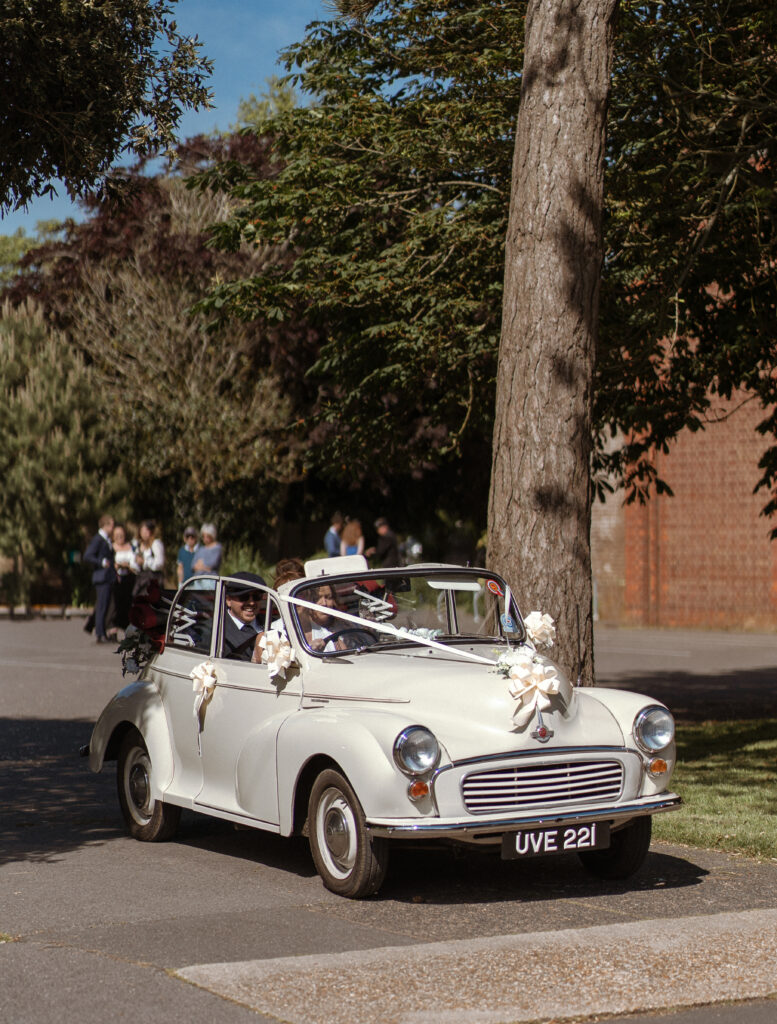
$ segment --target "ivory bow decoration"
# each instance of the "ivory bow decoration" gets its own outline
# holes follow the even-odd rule
[[[524,620],[529,639],[536,649],[546,649],[553,646],[556,635],[555,623],[550,615],[534,610]]]
[[[296,656],[285,634],[277,630],[269,629],[261,636],[258,642],[258,647],[261,651],[261,662],[268,665],[270,680],[279,674],[286,679],[286,670],[296,661]]]
[[[572,688],[568,681],[560,675],[557,668],[551,663],[526,651],[518,651],[502,655],[497,663],[497,670],[503,673],[510,681],[508,688],[511,696],[517,700],[518,704],[513,715],[513,721],[518,729],[523,729],[531,720],[536,710],[545,711],[551,708],[555,699],[565,709],[572,698]]]
[[[196,730],[198,753],[201,757],[201,734],[203,725],[202,712],[212,698],[216,686],[220,680],[219,671],[209,658],[194,668],[190,674],[193,681],[193,690],[195,697],[193,712]]]

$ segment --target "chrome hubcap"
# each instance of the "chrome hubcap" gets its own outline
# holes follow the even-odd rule
[[[148,775],[143,765],[136,764],[131,767],[129,778],[129,790],[132,801],[139,810],[148,812],[149,790],[149,782]]]
[[[147,751],[137,746],[131,751],[127,761],[124,779],[124,789],[130,814],[139,825],[145,825],[151,820],[154,802],[151,793],[151,764]]]
[[[328,811],[325,822],[326,844],[332,856],[336,861],[341,862],[347,856],[349,840],[347,824],[339,807],[333,807]]]
[[[357,851],[357,830],[353,810],[341,791],[335,788],[329,788],[321,795],[316,814],[316,828],[319,848],[329,871],[338,878],[346,878],[355,866]]]

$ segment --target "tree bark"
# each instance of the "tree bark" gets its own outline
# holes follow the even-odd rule
[[[558,646],[554,656],[575,681],[593,685],[593,629],[590,548],[591,478],[591,408],[602,256],[602,214],[606,119],[617,0],[530,0],[527,8],[522,93],[518,115],[506,257],[502,331],[499,356],[489,516],[488,562],[506,576],[524,613],[536,609],[551,614],[557,621]]]

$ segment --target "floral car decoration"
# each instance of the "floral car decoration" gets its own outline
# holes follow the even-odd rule
[[[119,803],[129,832],[139,840],[158,841],[174,836],[182,807],[281,835],[308,834],[313,860],[326,887],[346,897],[361,897],[379,890],[393,845],[416,838],[490,849],[507,860],[574,852],[587,870],[604,878],[627,878],[642,865],[649,847],[652,815],[680,805],[669,785],[675,761],[674,722],[664,705],[627,691],[576,687],[547,654],[556,637],[549,614],[534,611],[523,621],[506,580],[484,569],[434,564],[371,571],[360,555],[307,563],[304,577],[274,589],[235,577],[197,576],[168,599],[163,633],[136,677],[107,704],[95,727],[88,750],[93,771],[117,761]],[[236,588],[251,592],[236,604]]]

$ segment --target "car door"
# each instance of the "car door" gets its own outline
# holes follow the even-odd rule
[[[299,671],[294,668],[271,678],[267,665],[220,656],[225,604],[223,599],[220,603],[222,624],[213,661],[218,679],[212,696],[202,714],[200,739],[202,774],[202,785],[194,805],[205,810],[215,809],[258,820],[270,828],[279,824],[276,757],[276,737],[285,719],[299,710],[302,693]],[[268,628],[281,617],[277,604],[267,588],[255,587],[262,595],[256,623]]]
[[[169,616],[164,650],[153,663],[151,676],[161,695],[173,747],[174,770],[172,782],[167,792],[169,796],[183,802],[191,802],[202,787],[202,761],[199,755],[194,710],[195,695],[191,672],[209,658],[215,641],[214,626],[216,613],[217,579],[212,577],[191,579],[178,593]]]

